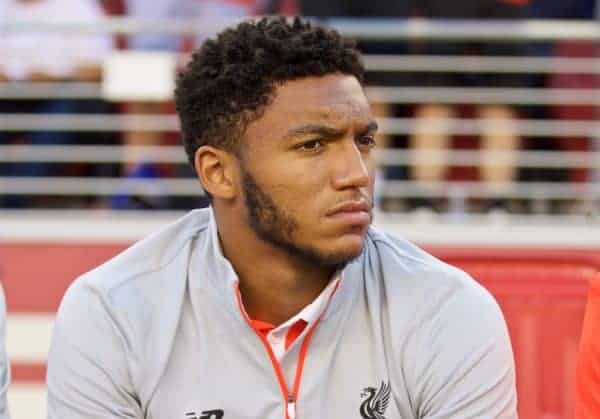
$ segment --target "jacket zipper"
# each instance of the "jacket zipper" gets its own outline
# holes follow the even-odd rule
[[[296,367],[295,376],[292,391],[290,392],[281,369],[280,363],[275,356],[273,351],[267,339],[260,334],[253,326],[243,307],[239,285],[236,288],[236,295],[239,308],[248,325],[254,331],[261,341],[266,350],[279,383],[282,394],[285,401],[284,419],[296,419],[297,407],[297,402],[304,364],[310,342],[319,323],[339,285],[338,282],[328,299],[327,305],[321,314],[311,326],[308,331],[302,342]]]
[[[290,394],[288,397],[287,404],[287,417],[290,419],[296,419],[296,404],[294,396]]]

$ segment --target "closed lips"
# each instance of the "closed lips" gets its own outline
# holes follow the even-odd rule
[[[347,202],[337,205],[328,212],[327,215],[330,216],[342,213],[348,213],[363,212],[370,213],[370,206],[364,201],[353,201],[351,202]]]

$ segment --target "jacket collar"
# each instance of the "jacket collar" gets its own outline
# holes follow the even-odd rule
[[[224,257],[219,237],[217,223],[211,208],[209,220],[205,233],[199,235],[196,245],[192,249],[189,272],[190,289],[208,293],[211,297],[219,299],[219,305],[234,313],[234,318],[245,325],[246,321],[239,309],[236,298],[236,292],[238,285],[238,276],[230,262]],[[342,308],[352,305],[363,279],[361,266],[364,262],[365,250],[359,257],[347,265],[339,274],[342,278],[340,285],[322,318],[323,321],[331,317]]]

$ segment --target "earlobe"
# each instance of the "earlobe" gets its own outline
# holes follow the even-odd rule
[[[196,151],[194,161],[197,175],[204,189],[215,198],[228,199],[235,197],[235,184],[233,180],[231,156],[226,151],[210,146],[202,146]]]

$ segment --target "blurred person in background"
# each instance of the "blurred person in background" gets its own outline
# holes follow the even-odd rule
[[[40,24],[58,22],[85,23],[98,24],[105,15],[95,0],[0,0],[2,5],[0,18],[4,22],[19,21],[32,22],[31,30],[4,33],[0,40],[0,51],[2,55],[0,66],[2,76],[5,81],[62,81],[66,80],[87,81],[98,81],[101,77],[101,62],[112,49],[112,41],[110,37],[101,35],[91,35],[71,34],[64,32],[50,32],[36,28],[36,22]]]
[[[597,11],[596,0],[530,0],[527,16],[531,19],[571,20],[575,21],[595,19]],[[554,42],[530,42],[527,46],[528,55],[544,57],[591,59],[598,57],[598,41],[573,40],[565,39]],[[588,89],[591,93],[600,88],[600,77],[594,65],[589,65],[589,72],[563,72],[547,73],[531,76],[533,86],[540,88],[571,89]],[[531,107],[528,111],[531,116],[538,119],[557,120],[564,123],[591,122],[598,120],[598,106],[591,104],[559,104]],[[565,152],[593,152],[594,136],[576,135],[552,136],[528,138],[524,147],[530,150]],[[567,182],[578,183],[594,181],[593,170],[587,167],[565,167],[561,168],[522,168],[522,180],[544,182]],[[600,207],[595,209],[589,206],[590,202],[563,199],[544,202],[545,210],[556,213],[587,213],[600,211]]]
[[[475,117],[481,121],[482,133],[480,139],[481,159],[477,176],[495,196],[484,205],[486,211],[496,207],[506,208],[505,195],[518,174],[517,161],[521,141],[516,124],[518,116],[513,107],[500,103],[475,105]],[[414,156],[411,177],[422,184],[424,191],[428,190],[428,183],[436,183],[446,180],[449,174],[448,150],[453,148],[451,135],[446,132],[446,120],[459,117],[460,107],[441,103],[426,103],[415,108],[415,129],[409,144]],[[520,19],[524,17],[527,0],[421,0],[414,3],[414,14],[425,18],[438,19],[482,20],[487,19]],[[503,73],[492,74],[465,72],[434,72],[415,75],[415,84],[428,87],[521,87],[528,81],[519,75]],[[518,43],[446,42],[412,42],[410,52],[414,54],[461,56],[480,55],[518,56],[523,52]],[[445,204],[437,199],[416,199],[412,205],[439,208]],[[436,160],[429,156],[430,151],[438,153]],[[496,153],[503,153],[502,163]]]
[[[211,198],[211,208],[195,210],[76,280],[64,296],[57,314],[48,361],[48,414],[50,419],[235,418],[286,419],[305,418],[420,418],[516,418],[515,371],[510,341],[502,313],[491,295],[467,274],[438,260],[411,244],[371,227],[377,126],[363,89],[364,68],[358,50],[337,32],[296,19],[267,18],[238,24],[203,44],[178,78],[174,99],[181,123],[184,147],[201,186]]]
[[[98,82],[101,78],[101,64],[112,48],[112,37],[100,34],[86,35],[61,31],[52,32],[36,28],[36,23],[54,22],[99,23],[105,15],[95,0],[0,0],[0,22],[23,21],[31,22],[31,28],[25,31],[11,31],[0,36],[0,83],[23,82]],[[99,101],[91,101],[49,98],[30,100],[8,100],[0,101],[0,114],[38,114],[42,119],[44,115],[71,114],[86,112],[98,113],[108,111],[107,106]],[[2,132],[0,126],[0,144],[63,145],[81,143],[81,136],[69,132],[47,131]],[[4,164],[0,169],[0,174],[6,176],[58,176],[70,174],[64,164],[39,163]],[[27,206],[33,203],[29,200],[3,197],[5,206]]]
[[[138,34],[128,37],[128,47],[137,50],[155,50],[187,52],[192,48],[199,46],[206,38],[214,33],[219,25],[224,25],[232,20],[241,19],[253,15],[259,11],[260,6],[258,2],[264,0],[155,0],[150,2],[145,0],[123,0],[127,15],[133,18],[147,20],[184,19],[196,19],[200,24],[197,31],[198,35],[191,44],[185,44],[190,41],[183,36],[164,34]],[[205,27],[201,26],[204,21]]]
[[[142,33],[130,36],[127,41],[127,48],[138,51],[166,51],[178,54],[186,54],[199,45],[220,26],[224,26],[228,22],[254,15],[260,9],[256,0],[123,0],[126,16],[142,20],[184,20],[193,19],[199,22],[197,36],[185,36],[165,34]],[[178,176],[193,176],[188,167],[181,173],[175,167],[167,165],[158,165],[142,158],[134,152],[136,146],[154,146],[176,142],[180,142],[178,138],[167,135],[162,132],[128,130],[124,135],[125,152],[128,156],[128,163],[123,167],[122,175],[129,179],[143,178],[147,179]],[[191,208],[208,204],[203,198],[200,201],[174,197],[167,198],[163,196],[153,197],[139,195],[129,192],[125,186],[124,191],[111,199],[111,207],[117,209],[162,209]],[[132,101],[127,104],[126,109],[128,113],[135,114],[157,115],[173,113],[174,111],[171,103],[159,101]]]
[[[597,0],[529,0],[527,8],[527,17],[534,19],[556,19],[560,20],[569,19],[579,20],[594,19]]]

